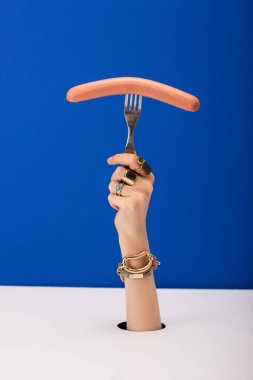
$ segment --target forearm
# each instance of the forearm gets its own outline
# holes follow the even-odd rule
[[[132,171],[131,179],[139,164],[139,157],[135,154],[124,153],[117,154],[107,159],[107,162],[111,165],[120,164],[125,165],[116,169],[111,178],[111,181],[108,187],[110,191],[108,198],[110,205],[118,211],[114,219],[114,223],[118,233],[121,252],[123,257],[130,255],[135,255],[144,250],[150,250],[146,229],[146,220],[147,212],[155,178],[154,173],[145,171],[141,165],[142,173],[137,170],[132,184],[127,184],[119,186],[119,182],[125,182],[126,174]],[[150,275],[141,279],[125,278],[127,325],[127,330],[138,331],[145,331],[158,330],[162,329],[157,293],[154,276],[152,272]],[[128,265],[133,268],[140,268],[147,264],[145,257],[139,260],[129,260]],[[118,193],[118,185],[120,188],[120,193]]]
[[[154,272],[150,273],[152,274],[142,279],[133,279],[125,278],[126,310],[127,330],[138,331],[148,331],[161,329],[161,320],[158,299],[154,276]],[[119,241],[122,257],[122,258],[128,255],[133,255],[138,253],[143,250],[150,250],[148,238],[145,230],[143,232],[135,236],[127,237],[119,234]],[[129,265],[134,268],[140,268],[146,264],[145,258],[129,261]]]

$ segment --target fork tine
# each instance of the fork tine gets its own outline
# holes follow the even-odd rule
[[[140,112],[142,105],[142,95],[139,95],[138,111],[139,110]]]
[[[131,94],[130,99],[129,109],[131,112],[132,108],[132,102],[133,94]]]
[[[128,104],[128,94],[126,94],[125,97],[124,109],[127,110]]]
[[[134,110],[136,110],[136,106],[137,100],[138,95],[136,93],[134,96]]]

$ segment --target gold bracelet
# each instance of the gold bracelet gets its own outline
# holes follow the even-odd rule
[[[125,256],[122,261],[122,262],[118,264],[117,271],[117,273],[120,277],[123,283],[125,277],[133,279],[140,279],[150,275],[153,270],[155,270],[160,263],[157,259],[153,254],[146,250],[144,250],[137,254],[132,256]],[[126,265],[126,260],[131,260],[138,259],[146,255],[148,255],[147,256],[149,260],[148,264],[143,267],[139,268],[131,268]]]

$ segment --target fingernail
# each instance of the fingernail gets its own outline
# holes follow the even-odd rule
[[[112,157],[108,157],[110,158],[107,158],[107,162],[110,163],[113,161]]]

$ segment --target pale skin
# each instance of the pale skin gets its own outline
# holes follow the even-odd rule
[[[114,221],[115,226],[118,233],[119,242],[122,258],[129,255],[134,255],[144,250],[150,250],[147,233],[146,224],[146,218],[149,204],[153,189],[155,177],[152,172],[146,176],[137,175],[134,185],[124,185],[121,191],[121,195],[116,195],[115,187],[127,170],[123,165],[127,165],[132,170],[136,169],[138,156],[137,154],[127,153],[118,153],[107,159],[108,165],[119,165],[113,173],[108,187],[110,192],[108,196],[108,200],[111,207],[117,210]],[[154,272],[148,277],[141,279],[133,279],[125,278],[126,312],[127,330],[136,331],[148,331],[161,329],[161,320],[157,293],[154,276]],[[128,265],[134,268],[139,268],[147,264],[146,257],[132,261],[128,261]]]

